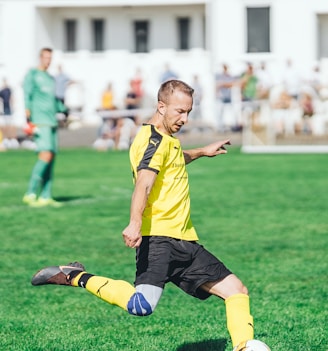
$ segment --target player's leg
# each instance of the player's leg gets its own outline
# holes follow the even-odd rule
[[[23,202],[29,204],[33,202],[36,202],[37,198],[37,195],[43,179],[43,175],[48,167],[48,163],[38,157],[38,158],[32,170],[32,172],[29,180],[28,187],[27,191],[23,198]]]
[[[32,170],[29,182],[27,191],[23,198],[23,202],[32,205],[36,203],[38,193],[40,189],[44,180],[45,175],[50,163],[53,158],[53,154],[49,148],[49,139],[51,135],[51,127],[38,127],[38,134],[33,137],[35,141],[37,146],[38,158]]]
[[[52,199],[52,193],[53,173],[55,158],[58,148],[58,142],[57,127],[50,127],[45,129],[41,131],[44,133],[43,149],[46,150],[41,157],[47,162],[48,162],[48,166],[44,174],[43,179],[42,190],[40,194],[40,199]]]
[[[140,246],[137,252],[137,269],[135,282],[136,288],[124,281],[110,279],[81,273],[72,280],[72,285],[85,287],[88,291],[110,303],[118,305],[133,315],[140,316],[146,316],[152,313],[155,309],[161,297],[167,274],[168,266],[167,264],[170,253],[167,249],[167,239],[162,237],[144,237]]]
[[[151,314],[155,309],[161,297],[167,274],[168,266],[167,262],[171,252],[167,250],[168,244],[168,239],[164,237],[144,237],[137,253],[135,288],[127,282],[119,280],[114,280],[102,277],[81,273],[72,280],[72,285],[84,287],[90,292],[108,302],[112,304],[115,304],[128,311],[130,314],[138,316],[146,316]]]
[[[202,289],[213,295],[223,298],[225,300],[227,321],[227,327],[231,336],[232,342],[234,347],[243,341],[253,339],[254,335],[253,318],[250,313],[250,303],[247,288],[242,283],[234,274],[230,274],[221,281],[213,282],[208,282],[202,285]]]
[[[57,127],[45,127],[40,129],[43,137],[42,144],[40,141],[40,146],[44,151],[40,152],[39,157],[41,159],[48,164],[43,174],[42,183],[42,188],[38,199],[36,203],[30,204],[35,207],[49,206],[58,207],[62,206],[61,202],[55,201],[52,197],[52,189],[54,169],[55,157],[58,148],[58,144]]]
[[[234,346],[245,340],[253,339],[253,319],[250,313],[250,309],[249,298],[247,289],[239,279],[217,258],[209,252],[202,246],[197,243],[182,243],[187,250],[192,256],[192,263],[184,269],[183,274],[180,274],[178,278],[174,278],[173,282],[181,288],[187,293],[200,299],[205,299],[212,295],[215,295],[225,300],[227,320],[227,326]]]
[[[116,280],[109,278],[95,275],[84,272],[80,272],[75,278],[71,279],[71,285],[73,286],[85,288],[89,292],[107,302],[113,305],[116,305],[127,311],[128,309],[128,303],[131,298],[135,292],[135,288],[129,283],[123,280]]]
[[[31,284],[35,286],[52,284],[79,287],[84,288],[93,294],[105,301],[112,304],[117,305],[126,310],[128,302],[133,294],[135,293],[135,288],[127,282],[120,280],[116,280],[105,277],[94,275],[86,272],[84,266],[78,262],[74,262],[61,266],[52,266],[46,267],[38,271],[32,278]]]
[[[41,198],[44,199],[51,199],[52,197],[52,188],[53,176],[53,172],[55,160],[55,158],[52,158],[50,162],[49,161],[48,166],[45,171],[42,184],[42,189],[40,195]]]
[[[29,184],[33,187],[41,188],[40,194],[38,198],[34,200],[30,201],[25,201],[25,195],[23,201],[27,203],[33,207],[41,207],[50,205],[57,207],[63,205],[56,201],[51,198],[52,178],[54,158],[54,154],[50,151],[41,151],[39,154],[38,160],[35,168],[41,164],[39,171],[37,169],[32,172],[32,176]],[[27,199],[31,196],[26,195]]]
[[[88,291],[94,295],[111,304],[116,305],[129,312],[130,314],[138,316],[145,316],[151,314],[155,308],[161,296],[163,289],[154,286],[146,285],[140,285],[135,288],[128,282],[95,275],[85,272],[84,266],[78,262],[74,262],[64,266],[53,266],[42,269],[33,276],[32,281],[32,285],[43,285],[50,284],[65,285],[85,288]]]
[[[93,275],[85,272],[80,272],[77,276],[71,279],[71,286],[78,286],[84,288],[92,294],[113,305],[117,305],[131,314],[137,316],[146,316],[151,314],[156,307],[161,296],[163,289],[155,286],[145,284],[136,286],[136,289],[129,283],[123,280],[116,280],[105,277]]]

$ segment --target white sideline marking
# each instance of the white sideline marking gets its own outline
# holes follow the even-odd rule
[[[278,154],[287,153],[293,154],[297,153],[302,154],[328,153],[328,145],[261,145],[255,146],[242,146],[241,151],[244,153],[269,153],[273,154],[274,153]]]

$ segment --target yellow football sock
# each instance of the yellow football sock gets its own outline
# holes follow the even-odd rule
[[[82,286],[86,288],[86,290],[105,301],[111,304],[116,305],[122,308],[122,309],[127,310],[127,304],[131,297],[135,292],[135,288],[129,283],[125,281],[121,280],[114,280],[109,278],[98,276],[93,275],[88,278],[85,285],[79,284],[79,281],[84,275],[89,273],[82,272],[73,279],[72,284],[74,286]]]
[[[249,296],[245,294],[236,294],[229,297],[225,300],[227,320],[227,327],[231,337],[232,341],[233,347],[246,340],[249,340],[254,338],[253,318],[250,313],[250,309]]]

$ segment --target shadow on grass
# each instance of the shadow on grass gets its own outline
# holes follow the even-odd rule
[[[72,202],[76,201],[92,199],[94,197],[90,195],[86,195],[84,196],[62,196],[54,197],[54,201],[55,200],[59,202]]]
[[[185,344],[180,346],[175,350],[178,351],[225,351],[227,343],[227,339],[216,339],[214,340],[206,340],[201,342],[191,343]]]

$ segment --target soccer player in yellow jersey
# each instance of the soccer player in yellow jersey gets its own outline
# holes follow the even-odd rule
[[[193,88],[179,80],[170,80],[162,84],[158,93],[157,110],[148,123],[143,125],[135,138],[130,150],[130,158],[135,186],[131,201],[130,222],[122,232],[126,246],[137,249],[136,276],[134,287],[127,282],[94,275],[86,272],[84,266],[76,262],[63,266],[46,267],[35,274],[32,279],[32,285],[56,284],[84,287],[90,292],[108,302],[119,306],[132,315],[143,316],[151,314],[155,309],[159,301],[166,283],[171,282],[190,295],[203,300],[212,295],[218,296],[226,302],[227,325],[235,351],[242,348],[237,346],[247,340],[253,339],[253,319],[250,313],[248,291],[241,281],[219,260],[198,243],[198,237],[190,217],[190,203],[188,177],[186,165],[201,157],[212,157],[227,153],[225,146],[230,144],[229,140],[219,141],[200,148],[189,150],[182,150],[179,140],[174,135],[187,123],[193,100]]]

